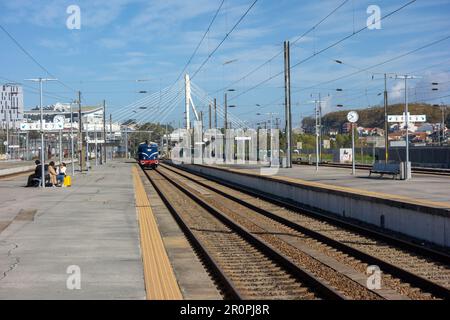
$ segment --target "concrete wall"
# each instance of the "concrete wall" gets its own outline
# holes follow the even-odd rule
[[[444,208],[428,207],[420,204],[403,202],[396,200],[368,196],[367,194],[351,193],[339,190],[331,186],[327,189],[307,184],[282,181],[279,177],[263,177],[253,174],[241,173],[213,167],[190,165],[184,165],[187,169],[237,184],[241,186],[271,194],[281,198],[293,201],[300,205],[321,210],[341,216],[349,217],[358,220],[381,227],[381,221],[384,215],[384,228],[398,232],[406,235],[442,246],[450,247],[450,211]]]
[[[450,169],[450,147],[410,147],[410,161],[412,162],[412,166],[417,167],[444,168]],[[389,160],[397,162],[405,161],[406,156],[404,147],[397,147],[395,148],[389,148]],[[385,159],[385,155],[384,148],[376,149],[376,153],[380,161]]]

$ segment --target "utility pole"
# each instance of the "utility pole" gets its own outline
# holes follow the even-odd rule
[[[107,158],[106,149],[106,111],[106,102],[107,101],[103,100],[103,139],[104,141],[102,149],[102,164],[106,164],[106,156]]]
[[[285,107],[286,129],[286,141],[287,145],[286,152],[287,159],[286,168],[292,168],[291,150],[292,138],[292,130],[291,109],[291,105],[290,70],[290,42],[285,40],[284,45],[284,56],[285,78]]]
[[[128,159],[128,127],[126,127],[125,130],[125,149],[126,157],[124,158]]]
[[[384,94],[384,110],[385,138],[385,164],[387,164],[389,160],[389,136],[388,117],[388,101],[387,82],[387,75],[385,72],[384,77],[384,87],[385,85]]]
[[[443,102],[441,102],[442,114],[442,122],[441,126],[442,132],[442,141],[441,146],[443,146],[445,142],[445,131],[446,127],[445,120],[445,106]]]
[[[6,149],[6,156],[8,160],[10,157],[10,153],[9,155],[10,150],[9,139],[9,110],[8,106],[9,106],[8,100],[6,100],[6,112],[5,116],[6,120],[6,144],[7,142]],[[12,102],[12,95],[10,95],[10,98]],[[11,90],[12,92],[12,87]]]
[[[95,159],[95,166],[98,166],[98,152],[97,135],[97,125],[98,124],[94,123],[94,136],[95,142],[94,140],[95,153],[94,151]]]
[[[212,116],[211,111],[212,107],[210,102],[209,107],[209,129],[213,128],[212,127]]]
[[[319,168],[319,132],[318,113],[318,103],[316,99],[315,104],[315,125],[316,131],[315,129],[316,139],[316,172],[318,172]]]
[[[78,127],[79,125],[78,132],[78,145],[80,172],[84,171],[83,170],[83,160],[84,162],[83,151],[84,147],[83,146],[83,127],[82,118],[81,99],[81,93],[82,92],[78,91]]]
[[[318,117],[319,135],[319,163],[321,162],[322,154],[322,106],[321,93],[319,93],[319,98],[318,113]]]
[[[41,161],[41,187],[45,189],[45,149],[44,136],[44,132],[43,121],[44,123],[43,114],[43,92],[42,83],[46,81],[57,81],[57,79],[52,79],[39,78],[35,79],[27,79],[28,81],[39,82],[40,90],[40,123],[41,145],[41,153],[40,157]]]
[[[405,111],[404,109],[405,117],[405,127],[406,135],[405,133],[406,153],[406,161],[404,171],[405,169],[405,180],[409,180],[411,177],[411,166],[409,156],[409,122],[408,97],[408,93],[407,80],[410,79],[417,79],[420,77],[410,75],[398,76],[397,74],[396,79],[404,79],[405,91]]]
[[[62,146],[62,130],[59,130],[59,163],[61,164],[63,160],[61,159],[63,159],[62,154],[63,149]]]
[[[352,175],[354,175],[356,174],[355,161],[356,163],[355,157],[356,159],[355,148],[355,136],[354,138],[355,132],[355,123],[351,123],[352,137]]]
[[[72,178],[75,174],[75,172],[74,165],[75,167],[74,160],[74,140],[73,123],[73,117],[72,102],[70,105],[70,110],[71,114],[70,118],[71,128],[71,133],[70,131],[71,137],[71,160]]]
[[[227,107],[227,93],[225,93],[224,98],[224,128],[226,131],[228,124],[227,120],[228,122]]]
[[[165,129],[166,145],[166,156],[170,155],[169,154],[169,144],[168,129],[168,125],[166,122]],[[202,123],[203,121],[203,114],[202,116]]]
[[[109,136],[111,141],[112,139],[112,132],[113,134],[112,127],[112,114],[110,114],[110,131]],[[113,150],[111,146],[110,150],[111,148],[110,152],[111,150],[111,161],[113,158]]]
[[[214,120],[215,118],[214,123],[214,128],[217,129],[217,101],[215,97],[214,99]]]

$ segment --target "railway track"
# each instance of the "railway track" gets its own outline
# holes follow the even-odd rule
[[[159,174],[181,191],[188,193],[208,206],[212,207],[234,223],[247,231],[250,235],[287,258],[293,264],[300,267],[320,282],[331,288],[344,297],[350,299],[448,299],[450,282],[449,257],[445,254],[420,247],[354,226],[350,227],[324,219],[319,218],[298,210],[261,199],[261,195],[249,194],[175,168],[163,165],[155,174]],[[382,290],[367,289],[367,277],[366,273],[368,265],[377,265],[382,271]]]
[[[412,173],[417,174],[425,175],[444,176],[450,176],[450,169],[429,168],[425,168],[413,167],[412,169]],[[350,164],[332,163],[320,163],[320,166],[325,167],[347,168],[351,169],[352,165]],[[354,167],[359,170],[365,170],[369,171],[372,167],[372,165],[368,165],[358,164]],[[294,162],[294,164],[299,165],[316,165],[314,164],[310,164],[306,162]]]
[[[233,222],[219,210],[205,203],[180,184],[158,171],[145,171],[146,175],[185,233],[202,257],[206,261],[223,288],[224,296],[235,299],[341,299],[345,298],[327,285],[316,280],[313,276],[296,266],[276,250],[264,244],[246,230]]]

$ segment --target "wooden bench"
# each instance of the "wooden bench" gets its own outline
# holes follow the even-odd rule
[[[392,163],[376,162],[378,163],[374,163],[372,168],[370,171],[369,178],[373,172],[374,173],[380,174],[380,179],[384,174],[388,174],[393,176],[394,180],[396,176],[400,174],[400,164],[398,163]]]

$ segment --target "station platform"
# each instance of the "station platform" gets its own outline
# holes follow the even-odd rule
[[[25,167],[29,166],[34,165],[34,161],[8,160],[1,160],[0,163],[0,170],[2,170],[19,167]]]
[[[394,180],[389,175],[379,179],[379,174],[374,174],[369,179],[369,171],[365,170],[356,170],[356,175],[353,177],[351,168],[320,167],[317,172],[315,166],[305,165],[293,165],[293,168],[280,168],[274,176],[278,177],[318,183],[331,186],[335,186],[349,188],[348,190],[357,192],[364,191],[371,193],[375,196],[387,197],[391,198],[396,196],[400,200],[404,200],[419,201],[425,204],[443,206],[450,209],[450,177],[422,174],[413,174],[413,178],[407,181],[399,180]],[[235,166],[227,166],[230,168],[258,173],[261,169]]]
[[[88,173],[75,174],[72,188],[25,188],[26,180],[24,176],[0,180],[0,299],[146,299],[146,292],[140,242],[139,223],[137,217],[135,194],[133,185],[132,164],[115,161],[95,168]]]
[[[35,162],[33,161],[2,161],[4,160],[0,161],[0,179],[4,177],[7,177],[11,175],[14,175],[22,173],[26,173],[35,169]]]

